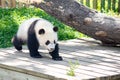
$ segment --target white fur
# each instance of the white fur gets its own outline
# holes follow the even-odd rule
[[[26,41],[28,36],[28,34],[27,36],[28,30],[33,21],[37,20],[38,19],[40,18],[31,18],[31,19],[23,21],[23,23],[21,23],[18,30],[17,35],[18,38]]]
[[[25,21],[20,25],[18,30],[17,35],[18,38],[23,40],[26,41],[27,41],[28,37],[27,33],[28,35],[28,30],[33,21],[38,20],[36,19],[41,19],[36,23],[35,27],[35,31],[37,39],[40,45],[44,46],[45,47],[49,50],[51,49],[49,48],[55,48],[54,40],[57,41],[57,33],[53,31],[53,27],[55,27],[49,22],[48,21],[41,18],[32,18],[30,19]],[[38,32],[40,29],[44,29],[45,30],[45,34],[39,35]],[[52,43],[46,46],[45,44],[47,40],[48,40]]]

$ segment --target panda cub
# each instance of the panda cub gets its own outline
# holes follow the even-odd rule
[[[22,45],[26,43],[27,43],[27,44],[29,51],[31,57],[37,58],[41,58],[43,57],[39,54],[38,49],[40,45],[46,48],[47,50],[48,48],[49,53],[52,57],[53,60],[59,60],[59,61],[63,59],[61,58],[63,57],[59,56],[59,46],[57,42],[57,34],[58,28],[53,26],[50,22],[44,19],[40,18],[32,18],[30,19],[25,21],[20,25],[18,30],[16,34],[12,39],[12,42],[14,46],[18,51],[22,50]]]

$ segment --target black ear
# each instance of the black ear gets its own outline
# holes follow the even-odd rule
[[[45,30],[44,29],[40,29],[39,32],[39,34],[44,34],[45,32]]]
[[[58,31],[58,27],[54,27],[53,30],[53,31],[57,32]]]

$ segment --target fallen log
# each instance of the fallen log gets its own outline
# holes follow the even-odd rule
[[[49,14],[55,17],[59,20],[66,24],[67,25],[68,25],[74,28],[80,32],[93,38],[99,40],[103,43],[103,45],[115,46],[119,44],[120,44],[120,18],[116,18],[114,17],[108,16],[102,13],[100,13],[97,11],[90,9],[89,8],[82,5],[82,4],[75,0],[45,0],[43,1],[38,4],[34,4],[34,6],[38,7],[44,10]]]

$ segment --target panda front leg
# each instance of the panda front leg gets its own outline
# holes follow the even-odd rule
[[[42,58],[42,57],[39,53],[38,51],[39,45],[36,38],[34,37],[36,36],[31,35],[27,37],[29,38],[28,39],[27,44],[30,54],[31,57],[36,58]]]
[[[61,56],[59,56],[59,44],[56,44],[54,51],[48,53],[52,56],[52,59],[58,61],[62,61],[63,60]]]

